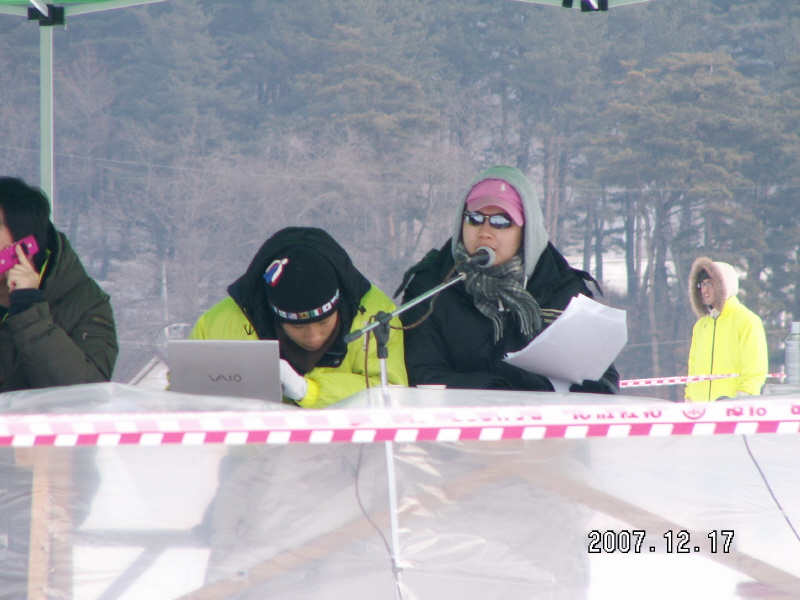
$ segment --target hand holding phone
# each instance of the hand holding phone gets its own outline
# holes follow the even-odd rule
[[[22,246],[24,252],[29,258],[37,253],[39,249],[35,239],[32,235],[29,235],[0,252],[0,274],[4,273],[20,262],[16,250],[17,246]]]

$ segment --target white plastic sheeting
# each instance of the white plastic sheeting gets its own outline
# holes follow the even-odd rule
[[[800,597],[800,433],[677,435],[491,441],[251,444],[245,445],[199,444],[0,448],[0,598],[56,598],[83,600],[138,599],[428,599],[785,598]],[[191,396],[106,384],[0,395],[0,409],[6,413],[143,413],[281,410],[300,415],[300,409],[245,400]],[[629,397],[392,389],[392,403],[401,406],[517,406],[561,403],[630,406],[645,401]],[[343,402],[330,410],[382,409],[378,390]],[[772,396],[754,402],[775,402]]]

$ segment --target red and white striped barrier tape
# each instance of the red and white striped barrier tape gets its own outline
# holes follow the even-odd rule
[[[79,446],[162,445],[327,443],[338,442],[352,443],[481,440],[572,438],[774,433],[800,433],[800,399],[773,399],[769,401],[737,400],[699,404],[658,402],[645,402],[632,404],[414,408],[394,409],[282,410],[258,412],[217,412],[195,413],[47,415],[0,415],[0,446],[22,447],[43,446],[68,447]]]
[[[725,378],[739,377],[739,374],[716,374],[714,375],[678,376],[670,377],[624,380],[620,381],[620,387],[636,387],[655,386],[674,385]],[[766,378],[783,378],[787,376],[783,373],[768,374]]]

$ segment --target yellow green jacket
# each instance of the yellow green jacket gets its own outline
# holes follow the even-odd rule
[[[713,262],[706,258],[696,260],[690,279],[690,290],[693,306],[698,314],[704,314],[694,325],[688,364],[688,375],[725,374],[739,374],[738,377],[691,383],[686,386],[685,397],[688,401],[699,402],[716,400],[721,397],[733,397],[759,394],[768,373],[768,351],[765,333],[761,319],[741,303],[735,295],[738,291],[738,280],[732,267],[725,263]],[[700,269],[706,270],[717,288],[719,298],[728,298],[715,303],[715,307],[703,307],[695,283]]]
[[[321,408],[333,404],[366,388],[365,373],[365,354],[367,355],[366,372],[371,386],[380,386],[380,366],[374,336],[370,335],[368,354],[365,348],[367,336],[363,336],[348,345],[345,357],[337,367],[316,367],[304,376],[308,383],[308,393],[298,404],[307,408]],[[259,340],[253,326],[230,295],[204,313],[199,319],[189,337],[194,339]],[[403,332],[392,328],[388,345],[387,376],[389,384],[408,385],[404,359]],[[361,328],[367,324],[370,317],[380,311],[391,312],[396,308],[393,302],[380,290],[373,285],[361,299],[360,306],[364,309],[357,312],[353,319],[351,331]],[[396,316],[391,322],[392,326],[401,327],[400,321]]]

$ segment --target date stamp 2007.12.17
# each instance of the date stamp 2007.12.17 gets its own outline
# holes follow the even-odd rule
[[[629,553],[660,552],[682,554],[709,552],[713,554],[730,552],[734,534],[734,530],[713,530],[708,532],[706,536],[699,540],[696,531],[693,538],[690,532],[686,530],[673,531],[668,530],[657,536],[649,536],[645,530],[609,530],[603,531],[593,530],[588,533],[588,553]]]

